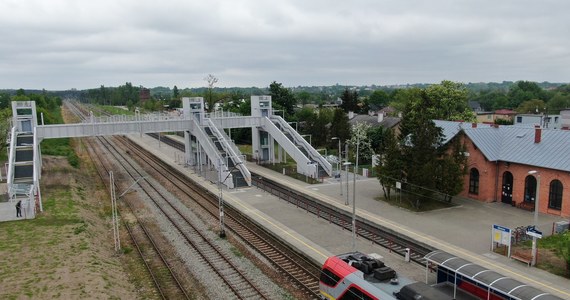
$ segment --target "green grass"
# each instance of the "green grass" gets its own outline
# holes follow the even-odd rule
[[[68,234],[73,232],[74,228],[82,229],[86,225],[78,216],[78,211],[68,187],[63,187],[56,190],[52,190],[51,194],[43,199],[44,213],[38,214],[35,219],[20,221],[4,222],[0,223],[0,256],[5,258],[5,265],[15,267],[0,268],[0,278],[17,278],[27,273],[25,280],[20,281],[20,294],[33,299],[46,290],[46,286],[42,286],[41,281],[44,275],[40,275],[35,271],[39,269],[44,270],[57,269],[61,263],[62,259],[78,252],[68,253],[52,252],[48,249],[57,249]],[[14,253],[37,253],[22,261]],[[19,297],[9,294],[4,294],[0,292],[4,299],[15,299]],[[82,231],[76,233],[81,235]]]
[[[42,155],[46,155],[63,156],[67,157],[69,164],[77,169],[79,166],[79,159],[72,147],[70,143],[70,138],[59,138],[57,139],[46,139],[40,144],[41,148]]]
[[[566,277],[570,277],[570,231],[566,230],[564,233],[558,234],[543,238],[538,240],[538,247],[548,249],[552,251],[555,255],[559,257],[566,262],[566,266],[553,266],[551,267],[557,269],[556,273]]]
[[[101,109],[108,113],[115,115],[134,115],[134,112],[126,110],[113,106],[97,106]]]
[[[237,145],[238,149],[240,150],[242,154],[251,154],[252,152],[252,145]]]
[[[243,255],[237,248],[233,247],[230,248],[232,249],[230,249],[233,254],[237,257],[243,257]]]
[[[374,198],[379,201],[383,201],[393,206],[400,207],[412,211],[420,212],[429,211],[446,208],[457,206],[455,204],[434,199],[428,199],[422,201],[419,209],[415,209],[409,201],[414,201],[406,195],[402,195],[402,197],[393,191],[389,200],[382,196]]]

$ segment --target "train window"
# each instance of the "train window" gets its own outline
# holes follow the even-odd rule
[[[352,286],[354,287],[350,287],[348,291],[344,293],[341,297],[337,298],[340,300],[373,300],[373,298],[367,295],[361,290],[357,287]]]
[[[325,284],[332,287],[336,286],[338,282],[340,279],[340,277],[332,272],[331,270],[325,268],[325,269],[322,270],[320,278],[320,281]]]

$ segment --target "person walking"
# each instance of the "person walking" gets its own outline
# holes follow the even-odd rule
[[[17,217],[22,217],[21,212],[21,200],[19,200],[16,205],[16,211]]]

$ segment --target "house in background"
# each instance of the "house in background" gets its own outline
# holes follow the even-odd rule
[[[538,125],[542,128],[549,129],[562,129],[561,122],[562,120],[561,115],[553,115],[531,114],[517,114],[514,119],[514,125],[530,125],[534,127],[534,125]]]
[[[472,110],[472,111],[476,113],[483,112],[483,109],[478,101],[468,101],[468,105]]]
[[[560,110],[561,122],[561,129],[566,129],[566,130],[570,129],[570,109]]]
[[[446,121],[434,121],[437,126],[442,128],[446,141],[456,138],[461,138],[466,147],[466,154],[468,158],[467,174],[464,179],[464,189],[459,195],[485,202],[495,202],[499,201],[519,207],[533,210],[538,195],[539,212],[570,218],[570,136],[570,131],[514,126],[505,126],[470,123],[462,123]]]
[[[517,113],[516,111],[505,109],[500,109],[502,110],[497,110],[493,112],[478,112],[476,118],[477,122],[480,123],[490,124],[494,124],[496,120],[501,119],[507,121],[512,122],[514,117]]]
[[[395,130],[395,133],[398,134],[399,125],[401,120],[402,119],[398,117],[394,117],[386,116],[382,113],[377,115],[361,114],[354,114],[353,112],[349,112],[348,117],[349,115],[349,122],[350,126],[354,125],[357,123],[365,123],[373,127],[381,126],[382,127]]]
[[[139,99],[141,103],[143,103],[150,100],[151,98],[150,89],[146,88],[145,88],[141,86],[140,88],[139,95]]]

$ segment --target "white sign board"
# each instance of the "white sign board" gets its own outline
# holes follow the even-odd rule
[[[401,182],[396,182],[396,188],[401,190]]]
[[[533,231],[526,231],[526,235],[527,235],[538,238],[542,238],[542,233],[537,232]]]
[[[511,229],[506,227],[494,224],[492,227],[492,234],[491,251],[493,251],[495,244],[495,243],[505,245],[509,248],[508,249],[507,257],[510,257],[511,247]]]
[[[494,242],[505,245],[510,245],[511,241],[511,229],[509,228],[498,225],[493,225],[493,233],[492,231],[493,238],[493,242]]]

